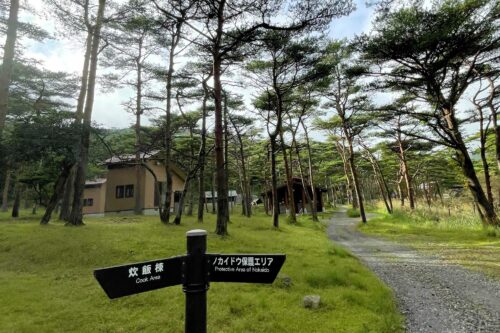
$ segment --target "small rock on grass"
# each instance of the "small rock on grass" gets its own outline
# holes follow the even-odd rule
[[[282,288],[286,289],[291,287],[292,285],[292,278],[287,275],[279,275],[276,279],[275,284],[278,288]]]
[[[305,308],[313,309],[317,309],[319,307],[321,298],[320,297],[319,295],[306,295],[303,300],[303,304]]]

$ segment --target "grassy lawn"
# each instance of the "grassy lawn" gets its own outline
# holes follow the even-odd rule
[[[162,225],[156,217],[112,217],[87,219],[84,227],[65,227],[62,223],[54,222],[45,227],[38,225],[38,219],[23,212],[27,217],[13,221],[5,214],[0,217],[0,332],[184,332],[184,296],[180,285],[110,301],[93,278],[92,271],[96,268],[167,257],[185,253],[185,232],[200,227],[209,231],[208,252],[231,253],[287,253],[287,260],[280,274],[291,277],[293,284],[289,288],[278,282],[271,285],[212,283],[208,292],[208,332],[363,332],[401,332],[401,318],[396,309],[391,292],[378,279],[347,252],[335,246],[326,238],[323,225],[302,217],[297,225],[282,225],[279,230],[272,229],[270,219],[262,215],[249,219],[234,215],[229,226],[230,236],[223,238],[214,235],[214,216],[208,214],[206,223],[199,225],[191,218],[185,218],[180,226]],[[319,309],[311,310],[302,307],[302,297],[309,294],[320,294],[322,303]]]
[[[359,229],[366,233],[382,236],[411,246],[426,253],[437,255],[452,263],[460,264],[473,269],[482,271],[491,276],[500,279],[500,230],[488,229],[483,228],[476,217],[468,216],[464,213],[450,216],[440,213],[431,213],[421,210],[413,212],[396,210],[394,215],[382,214],[377,218],[371,219],[367,225],[360,225]]]

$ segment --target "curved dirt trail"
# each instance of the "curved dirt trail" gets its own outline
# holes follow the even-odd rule
[[[344,212],[336,212],[329,222],[328,233],[330,239],[344,246],[360,259],[373,271],[394,291],[400,311],[406,316],[406,331],[412,333],[416,332],[461,333],[489,332],[500,333],[500,281],[495,281],[486,277],[481,273],[470,271],[462,267],[448,264],[438,258],[424,255],[404,246],[385,240],[362,234],[355,229],[359,219],[355,218],[348,218]]]

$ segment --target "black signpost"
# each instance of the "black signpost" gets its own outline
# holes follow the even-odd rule
[[[113,267],[95,270],[94,275],[109,298],[113,299],[134,294],[171,286],[182,284],[182,272],[185,256],[178,256],[171,258]]]
[[[113,299],[175,285],[183,284],[183,290],[186,296],[185,315],[185,333],[206,333],[206,295],[210,282],[268,283],[273,283],[287,256],[283,254],[206,254],[206,240],[207,231],[198,229],[187,232],[187,255],[138,263],[94,270],[94,275],[109,298]]]

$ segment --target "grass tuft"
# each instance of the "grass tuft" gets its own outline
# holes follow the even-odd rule
[[[341,258],[345,258],[352,257],[352,254],[348,251],[346,250],[342,247],[334,245],[333,244],[329,250],[328,249],[328,254],[333,256],[337,256]]]
[[[484,232],[487,237],[494,238],[500,238],[500,228],[490,227],[485,227],[484,230]]]
[[[345,278],[345,277],[340,274],[336,271],[321,271],[313,273],[306,277],[306,281],[309,286],[314,288],[318,288],[322,289],[337,286],[346,286],[350,284]]]

